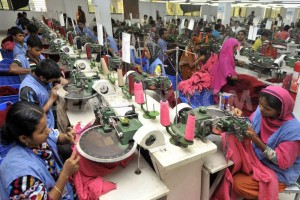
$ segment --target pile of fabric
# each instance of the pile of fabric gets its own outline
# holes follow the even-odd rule
[[[201,70],[205,71],[210,72],[212,67],[218,60],[218,54],[212,53],[210,57],[206,62],[206,63],[201,66]]]
[[[97,199],[102,195],[112,190],[117,188],[117,184],[108,181],[104,181],[102,177],[111,173],[115,171],[119,166],[126,167],[128,163],[132,157],[130,157],[121,161],[113,163],[102,163],[94,162],[85,158],[80,155],[79,169],[72,177],[78,196],[80,200],[93,200]],[[82,133],[92,125],[92,123],[90,123],[83,128],[79,122],[74,128],[76,135],[76,143],[78,142],[80,137]],[[72,151],[77,151],[75,147]],[[77,152],[78,156],[80,154]]]
[[[196,91],[200,92],[203,90],[207,89],[207,90],[211,89],[212,79],[211,75],[206,71],[202,70],[198,72],[196,72],[192,75],[190,79],[183,81],[181,81],[178,85],[178,89],[183,92],[181,93],[184,95],[188,95],[192,96]]]
[[[254,173],[253,179],[259,182],[259,194],[258,199],[278,199],[278,180],[275,172],[261,163],[256,156],[253,149],[252,144],[250,139],[246,139],[242,142],[239,142],[236,137],[232,134],[228,134],[226,138],[226,133],[222,133],[223,145],[223,149],[228,148],[226,154],[226,159],[231,159],[234,163],[233,167],[230,171],[228,167],[222,181],[213,196],[211,200],[235,200],[239,197],[232,191],[233,184],[233,180],[232,176],[237,172],[241,171],[247,174]],[[229,147],[225,147],[226,144]]]

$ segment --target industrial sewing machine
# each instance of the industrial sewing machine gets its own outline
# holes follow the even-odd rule
[[[192,109],[186,104],[178,104],[177,116],[174,112],[176,113],[176,108],[173,109],[173,123],[166,127],[167,131],[171,136],[170,142],[175,145],[180,146],[185,148],[189,145],[193,144],[193,141],[189,141],[185,139],[185,133],[187,126],[188,115],[192,113],[196,118],[194,137],[200,139],[205,142],[206,138],[209,134],[213,133],[213,130],[219,130],[222,132],[227,132],[236,136],[241,141],[247,134],[247,130],[249,125],[248,121],[244,118],[237,117],[228,112],[224,110],[215,109],[203,107]]]

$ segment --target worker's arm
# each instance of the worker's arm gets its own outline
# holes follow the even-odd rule
[[[50,96],[48,100],[44,105],[42,108],[44,111],[44,112],[48,112],[48,110],[52,107],[53,103],[57,100],[58,94],[57,96],[57,91],[60,86],[61,85],[57,85],[52,88]]]
[[[31,69],[21,67],[18,63],[17,65],[17,62],[14,61],[10,66],[9,69],[9,73],[15,74],[18,75],[29,74],[31,71]]]

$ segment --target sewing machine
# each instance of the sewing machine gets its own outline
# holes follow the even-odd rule
[[[173,121],[170,126],[166,127],[167,131],[171,136],[170,142],[177,146],[186,147],[189,145],[193,144],[193,142],[187,141],[185,138],[185,131],[187,127],[187,123],[188,115],[192,113],[196,118],[194,137],[200,139],[205,142],[206,141],[206,137],[212,133],[216,130],[221,130],[221,133],[225,131],[229,133],[233,134],[241,141],[245,135],[249,125],[245,118],[241,118],[234,116],[230,113],[224,110],[214,109],[213,108],[201,107],[195,109],[191,109],[191,107],[184,103],[185,104],[178,104],[177,115],[173,113],[176,112],[176,108],[173,109],[171,116],[173,116],[171,122]]]

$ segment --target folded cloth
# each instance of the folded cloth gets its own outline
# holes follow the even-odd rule
[[[14,95],[18,94],[19,90],[9,86],[1,86],[0,89],[0,96],[5,96]]]

